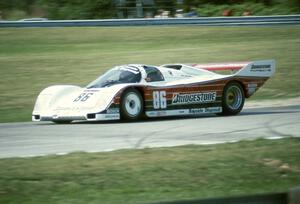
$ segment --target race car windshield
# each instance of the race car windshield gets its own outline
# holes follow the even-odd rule
[[[139,69],[132,67],[118,67],[108,71],[104,74],[99,77],[99,78],[92,82],[86,87],[89,88],[99,88],[104,87],[111,86],[115,84],[130,83],[136,83],[140,82],[141,78],[141,74],[139,70]]]

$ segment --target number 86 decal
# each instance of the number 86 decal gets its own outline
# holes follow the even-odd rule
[[[74,102],[78,102],[79,101],[84,102],[90,98],[91,95],[92,97],[93,93],[82,93],[82,94],[77,97],[77,98],[72,101]]]
[[[166,91],[153,91],[153,105],[154,109],[163,109],[167,107]]]

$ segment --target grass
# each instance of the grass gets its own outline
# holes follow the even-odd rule
[[[0,28],[0,122],[27,121],[31,119],[31,111],[38,93],[45,87],[56,84],[68,84],[85,85],[107,69],[115,65],[130,63],[141,63],[157,65],[167,63],[187,63],[196,62],[200,63],[257,60],[266,59],[276,59],[278,67],[276,74],[253,98],[257,99],[268,98],[266,99],[293,97],[300,96],[299,80],[300,76],[299,66],[300,62],[300,26],[266,27],[213,27],[191,26],[170,26],[158,27],[150,26],[148,27],[95,27],[73,28]]]
[[[28,158],[20,158],[0,159],[0,203],[10,204],[15,203],[31,204],[38,203],[50,204],[69,203],[75,204],[82,203],[144,203],[188,199],[200,199],[214,197],[224,197],[277,192],[285,192],[289,189],[300,184],[300,138],[286,138],[279,140],[268,140],[260,139],[253,141],[244,141],[236,143],[203,146],[195,145],[167,148],[161,148],[134,150],[122,150],[106,153],[74,153],[62,156],[51,156]]]

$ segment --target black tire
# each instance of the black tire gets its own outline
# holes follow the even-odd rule
[[[53,120],[52,122],[56,123],[57,124],[69,124],[73,121],[67,120]]]
[[[239,113],[242,109],[244,105],[245,97],[244,91],[242,85],[237,82],[229,82],[225,87],[223,91],[222,102],[222,113],[219,114],[222,115],[235,115]]]
[[[142,118],[143,115],[144,105],[143,99],[139,91],[133,88],[128,88],[130,89],[125,90],[122,95],[121,97],[120,110],[121,115],[121,119],[125,120],[130,121],[136,120]]]

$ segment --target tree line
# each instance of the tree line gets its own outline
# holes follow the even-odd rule
[[[51,19],[98,19],[117,18],[120,11],[133,12],[135,11],[137,0],[0,0],[0,14],[2,19],[13,19],[31,16],[45,17]],[[300,11],[300,0],[140,0],[145,11],[146,10],[150,10],[154,14],[160,10],[169,10],[173,15],[176,9],[182,9],[186,12],[188,12],[203,5],[213,5],[217,6],[224,5],[233,5],[247,3],[259,3],[267,6],[271,6],[278,3],[285,4],[292,8],[296,11]]]

